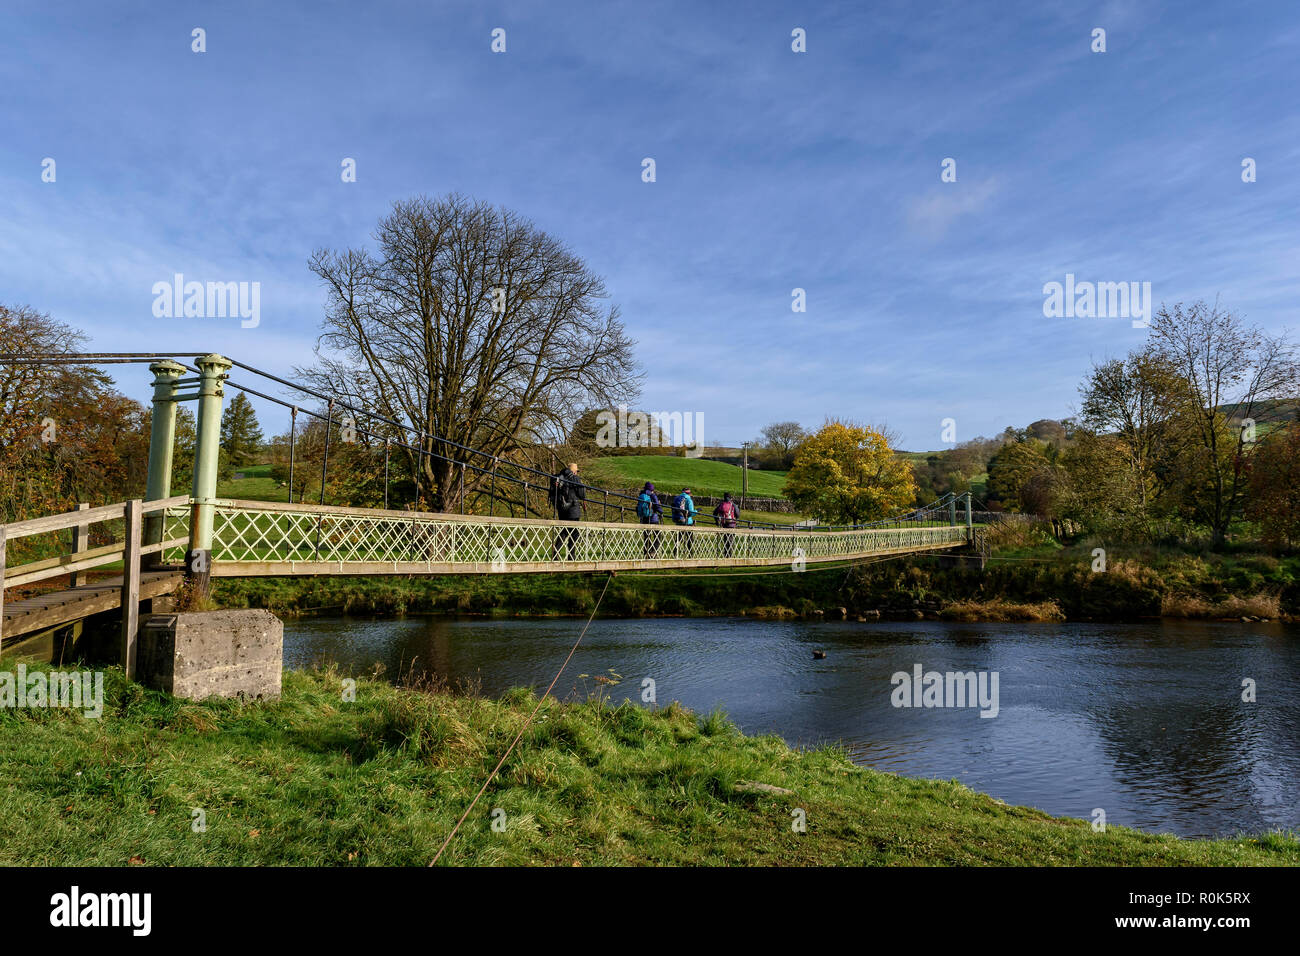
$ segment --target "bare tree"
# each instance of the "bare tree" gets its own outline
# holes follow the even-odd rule
[[[454,194],[440,199],[420,197],[396,203],[375,232],[378,250],[316,251],[309,266],[327,284],[328,302],[314,368],[298,371],[323,391],[409,425],[421,434],[418,451],[406,452],[408,464],[437,510],[456,510],[462,494],[478,493],[489,477],[459,465],[468,455],[458,444],[487,452],[470,463],[490,470],[494,458],[512,458],[530,446],[563,439],[582,408],[626,402],[637,395],[641,379],[616,306],[607,306],[604,282],[560,242],[514,212]]]
[[[799,444],[807,438],[808,434],[798,422],[789,421],[769,424],[761,430],[762,440],[761,446],[773,467],[788,469],[793,463],[795,452]]]
[[[1203,477],[1208,499],[1202,505],[1216,545],[1224,543],[1231,520],[1238,513],[1248,476],[1247,446],[1257,440],[1267,440],[1268,430],[1258,426],[1284,418],[1281,401],[1294,398],[1300,377],[1295,348],[1284,336],[1270,336],[1229,311],[1199,301],[1185,309],[1180,302],[1171,311],[1162,306],[1152,323],[1151,349],[1155,355],[1169,362],[1185,383],[1189,393],[1187,407],[1196,455],[1190,460]]]

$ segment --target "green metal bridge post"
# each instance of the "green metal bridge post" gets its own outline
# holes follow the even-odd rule
[[[149,367],[154,374],[150,445],[145,500],[151,501],[169,498],[173,465],[176,412],[177,383],[185,371],[185,367],[169,359],[153,363]],[[144,541],[146,545],[160,543],[163,539],[165,517],[160,514],[145,518]],[[161,553],[148,555],[147,564],[158,564],[161,560]]]
[[[948,505],[950,526],[956,526],[956,506],[957,496],[949,493],[949,498]]]
[[[972,503],[972,494],[968,491],[965,495],[966,524],[968,541],[973,541],[973,526]]]
[[[232,365],[231,361],[217,354],[209,354],[195,359],[200,371],[196,450],[193,475],[191,528],[187,570],[204,578],[210,570],[210,556],[219,461],[219,443],[223,396],[223,381]]]

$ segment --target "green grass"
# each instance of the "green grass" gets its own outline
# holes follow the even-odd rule
[[[599,459],[591,463],[583,477],[594,484],[629,487],[634,481],[638,489],[645,480],[654,481],[660,490],[677,492],[685,482],[698,494],[721,496],[727,490],[739,496],[740,468],[723,463],[670,458],[659,456],[635,456],[622,459]],[[218,497],[243,500],[287,502],[287,489],[270,477],[271,464],[261,464],[236,469],[244,478],[219,480],[217,490]],[[784,481],[785,472],[762,472],[750,470],[750,492],[756,497],[780,497],[780,486]],[[755,511],[747,509],[740,513],[743,519],[772,524],[787,525],[803,520],[804,515]],[[642,462],[654,463],[650,470],[658,469],[659,477],[639,477]],[[594,496],[589,514],[590,520],[600,520],[599,496]],[[628,462],[621,469],[609,467],[608,462]]]
[[[249,477],[251,478],[222,480],[217,483],[217,496],[223,498],[262,501],[283,502],[288,501],[288,487],[278,487],[278,483],[268,477]]]
[[[285,673],[283,698],[275,703],[186,702],[143,690],[109,671],[102,720],[58,711],[3,711],[0,720],[0,865],[427,865],[536,703],[532,691],[513,691],[500,701],[406,690],[371,680],[359,680],[355,703],[343,702],[338,672]],[[838,750],[793,751],[777,737],[743,737],[719,714],[699,718],[675,705],[655,711],[594,701],[564,704],[549,701],[441,858],[444,864],[497,865],[1016,865],[1296,865],[1300,846],[1291,834],[1196,842],[1113,827],[1095,833],[1088,823],[1009,806],[953,782],[911,780],[855,767]],[[749,781],[785,788],[790,794],[745,792]],[[794,810],[806,813],[807,832],[793,832]],[[492,831],[493,810],[505,812],[505,832]],[[206,832],[194,832],[195,809],[204,811]]]
[[[244,477],[219,480],[217,486],[217,497],[236,499],[264,501],[284,502],[288,501],[288,486],[280,487],[279,483],[270,476],[272,464],[255,464],[234,469],[234,474]]]
[[[647,481],[654,482],[657,491],[676,493],[686,484],[694,493],[720,497],[727,491],[738,497],[741,489],[742,468],[722,462],[661,456],[616,456],[596,459],[587,463],[583,476],[590,483],[606,487],[639,488]],[[761,497],[783,497],[781,490],[787,472],[750,469],[748,487],[750,495]]]
[[[757,511],[749,509],[742,509],[739,513],[742,522],[741,527],[745,526],[743,521],[752,521],[758,524],[770,524],[784,526],[790,526],[806,519],[806,515],[795,513]],[[708,525],[712,524],[711,509],[702,509],[703,513],[697,517],[697,522]]]

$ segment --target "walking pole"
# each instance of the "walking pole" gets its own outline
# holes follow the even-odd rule
[[[292,497],[294,476],[295,454],[296,418],[298,411],[298,406],[293,406],[291,410],[290,453],[289,488],[288,502],[292,503]]]
[[[327,417],[325,427],[325,436],[321,476],[320,503],[323,507],[325,497],[325,489],[328,461],[330,434],[332,419],[333,398],[327,404]],[[319,560],[320,550],[320,539],[323,517],[318,517],[315,538],[315,555]]]

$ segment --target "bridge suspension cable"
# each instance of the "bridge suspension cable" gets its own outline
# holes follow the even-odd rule
[[[532,724],[546,699],[551,693],[577,650],[599,609],[613,574],[609,573],[590,615],[559,669],[544,693],[539,698],[537,703],[512,741],[471,802],[452,829],[429,865],[434,867],[480,799],[497,775],[524,734]]]
[[[553,474],[432,433],[421,432],[414,426],[385,416],[243,362],[227,358],[232,366],[326,403],[325,415],[226,377],[228,386],[291,410],[290,447],[291,474],[289,497],[292,502],[296,422],[299,412],[326,423],[321,484],[321,504],[324,504],[333,409],[337,407],[412,436],[420,444],[413,444],[357,426],[356,431],[370,439],[385,442],[385,507],[388,503],[388,450],[395,446],[415,454],[422,463],[425,456],[461,466],[462,493],[457,495],[463,513],[465,502],[463,491],[465,470],[491,478],[490,500],[495,508],[495,489],[497,480],[522,487],[525,515],[529,511],[527,495],[533,489],[549,495]],[[199,369],[169,353],[84,352],[80,353],[0,353],[0,365],[62,365],[144,364],[165,360],[174,361],[185,369],[199,375]],[[957,496],[950,493],[922,507],[886,519],[849,525],[804,525],[810,531],[833,531],[946,523],[942,513]],[[638,496],[585,483],[583,487],[601,494],[602,514],[612,507],[622,520],[627,513],[635,511]],[[738,528],[781,530],[789,526],[741,518]],[[424,446],[428,443],[464,452],[463,458],[446,455]],[[523,478],[500,472],[499,465],[518,471]],[[417,507],[419,500],[418,468],[414,476]],[[469,461],[475,455],[485,460],[490,467]],[[526,479],[529,474],[541,480],[536,484]]]

